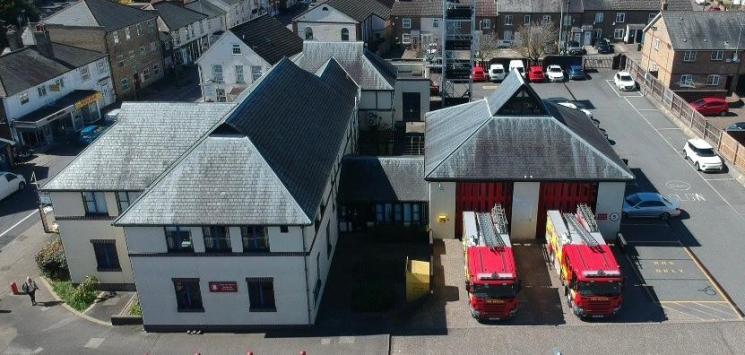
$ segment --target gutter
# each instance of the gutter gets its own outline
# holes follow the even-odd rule
[[[308,276],[307,257],[308,253],[306,253],[305,235],[304,226],[301,226],[301,235],[303,247],[304,256],[303,257],[305,273],[306,295],[306,301],[308,321],[307,322],[308,325],[312,325],[311,322],[311,310],[310,305],[309,294],[310,290],[309,289]]]

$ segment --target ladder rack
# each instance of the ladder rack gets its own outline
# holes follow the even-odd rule
[[[585,223],[587,227],[590,232],[597,232],[599,231],[595,217],[591,209],[587,204],[582,203],[577,206],[577,215],[580,216]]]
[[[495,204],[491,211],[491,217],[497,230],[501,234],[508,234],[507,224],[508,224],[505,211],[500,204]]]
[[[479,233],[483,238],[484,245],[488,247],[504,247],[506,246],[502,239],[499,235],[490,213],[485,213],[481,212],[475,214],[477,222],[477,226]]]
[[[577,220],[575,215],[567,213],[563,215],[565,219],[570,228],[570,233],[572,229],[581,237],[585,244],[591,247],[597,247],[600,245],[597,241]]]

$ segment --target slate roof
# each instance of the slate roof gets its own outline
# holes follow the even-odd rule
[[[588,11],[608,10],[625,11],[659,11],[661,8],[661,2],[658,0],[583,0],[585,10]],[[668,10],[675,11],[690,11],[694,9],[690,0],[668,0]]]
[[[441,0],[412,0],[410,1],[398,1],[394,3],[391,13],[392,16],[425,17],[442,17],[443,4]],[[494,17],[497,13],[497,6],[493,0],[476,0],[477,4],[476,8],[477,16],[482,17]],[[462,3],[468,0],[461,0]],[[542,0],[533,0],[537,2]],[[500,8],[502,6],[500,1]]]
[[[277,19],[267,14],[230,29],[233,33],[260,56],[272,65],[278,62],[283,58],[292,56],[302,51],[303,45],[303,40],[287,28]]]
[[[156,18],[156,14],[130,6],[120,4],[114,1],[106,0],[79,0],[81,1],[43,20],[47,24],[55,24],[71,26],[103,27],[108,31],[114,31],[137,23]]]
[[[613,150],[605,138],[589,119],[580,111],[542,102],[519,74],[510,73],[498,90],[488,98],[427,113],[426,118],[425,149],[425,176],[427,181],[528,181],[557,180],[624,181],[633,179],[633,175]],[[544,113],[511,116],[498,113],[517,95],[525,92]]]
[[[28,47],[0,56],[0,97],[8,97],[33,87],[105,56],[105,54],[84,49],[53,43],[52,45],[55,58],[49,58],[36,51],[34,47]]]
[[[745,23],[745,13],[739,11],[713,12],[692,11],[688,12],[669,11],[663,13],[662,18],[666,26],[674,50],[708,50],[715,49],[720,50],[729,49],[733,50],[738,48],[742,49],[745,44],[745,36],[740,37],[740,24]],[[741,41],[738,47],[738,37]]]
[[[339,199],[343,202],[373,202],[396,201],[428,201],[427,186],[424,176],[424,156],[386,157],[358,156],[346,156],[342,161],[342,170],[339,189]]]
[[[385,5],[377,0],[329,0],[327,4],[336,9],[353,18],[361,23],[371,16],[374,15],[386,21],[390,17],[391,11],[391,7]]]
[[[152,5],[155,9],[162,20],[171,31],[175,31],[190,24],[200,21],[208,17],[205,14],[195,11],[189,9],[172,2],[161,1]]]
[[[562,0],[499,0],[498,8],[500,13],[559,13],[561,10],[561,4]],[[565,7],[568,2],[568,12],[573,13],[581,13],[583,10],[583,0],[569,0],[565,2]],[[567,11],[567,7],[563,10]]]
[[[185,5],[186,8],[202,13],[206,15],[211,18],[222,16],[226,14],[226,12],[217,6],[213,4],[209,1],[203,0],[198,0],[189,3]]]
[[[206,139],[199,142],[166,172],[116,221],[116,225],[219,224],[308,225],[313,223],[327,183],[335,167],[337,155],[345,141],[344,137],[353,115],[356,93],[336,91],[335,87],[347,87],[352,80],[338,74],[343,72],[338,64],[332,61],[325,66],[334,73],[319,77],[300,68],[285,58],[272,68],[256,86]]]
[[[136,103],[124,102],[122,106],[116,124],[82,152],[64,169],[44,186],[42,190],[53,191],[140,191],[146,188],[180,156],[213,127],[235,105],[224,103]]]
[[[364,49],[364,42],[330,42],[304,41],[302,52],[292,60],[301,68],[314,73],[332,57],[336,59],[362,90],[392,90],[395,83],[395,74],[391,77],[390,69],[381,69],[377,59],[369,60],[378,56]]]

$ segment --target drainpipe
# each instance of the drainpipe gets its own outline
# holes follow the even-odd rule
[[[308,325],[312,325],[311,320],[311,312],[309,296],[310,288],[309,290],[308,276],[307,257],[305,240],[304,235],[305,237],[305,231],[303,226],[301,226],[301,235],[303,247],[303,257],[305,273],[306,295],[307,314],[308,318]]]

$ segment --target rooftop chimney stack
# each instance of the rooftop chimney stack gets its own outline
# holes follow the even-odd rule
[[[6,37],[10,50],[13,51],[23,48],[23,45],[21,39],[21,34],[16,27],[12,25],[8,25],[6,28]]]
[[[668,0],[661,0],[661,11],[667,11],[668,9]]]
[[[52,45],[48,32],[42,24],[37,24],[33,32],[33,36],[37,51],[44,56],[49,58],[53,58],[54,56]]]

